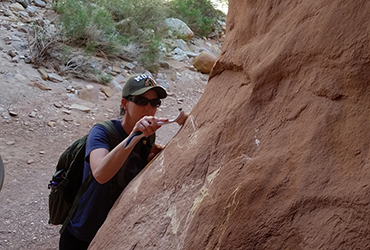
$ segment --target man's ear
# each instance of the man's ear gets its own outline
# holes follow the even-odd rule
[[[121,100],[121,104],[122,108],[124,108],[126,110],[127,99],[123,98]]]

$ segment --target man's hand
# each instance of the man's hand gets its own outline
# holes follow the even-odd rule
[[[133,132],[141,131],[145,137],[147,137],[154,133],[157,129],[161,127],[162,126],[157,124],[158,121],[166,122],[169,120],[166,118],[159,118],[151,116],[145,116],[139,120],[135,125]]]
[[[159,153],[164,149],[164,145],[156,144],[155,144],[152,148],[150,153],[147,159],[149,163],[158,153]]]

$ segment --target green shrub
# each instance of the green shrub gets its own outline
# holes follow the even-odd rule
[[[141,54],[141,59],[140,57],[141,62],[144,67],[148,67],[154,64],[159,57],[160,57],[160,53],[161,39],[160,37],[153,37],[153,39],[149,40],[148,43],[143,50]]]
[[[113,76],[109,74],[105,73],[102,73],[100,76],[100,78],[101,82],[102,82],[106,84],[110,83],[113,79]]]
[[[82,0],[59,0],[54,5],[54,10],[60,14],[60,19],[63,32],[69,43],[85,47],[85,51],[90,53],[99,50],[107,54],[114,54],[119,52],[119,45],[126,45],[133,42],[140,44],[144,51],[150,51],[154,55],[152,47],[145,47],[150,45],[150,41],[154,32],[158,38],[165,34],[166,30],[163,23],[165,16],[162,0],[95,0],[90,1]],[[127,21],[122,26],[118,24],[123,21]]]
[[[66,44],[74,46],[82,46],[85,52],[90,54],[99,51],[109,56],[117,55],[123,51],[123,47],[134,43],[139,50],[141,55],[136,55],[141,61],[143,65],[150,65],[154,63],[160,55],[160,47],[163,37],[167,36],[167,29],[164,23],[165,18],[170,17],[178,18],[185,22],[193,30],[196,35],[203,36],[207,35],[214,29],[213,24],[217,15],[215,10],[209,0],[96,0],[59,0],[54,2],[53,9],[60,14],[60,23]]]
[[[102,1],[106,9],[111,13],[116,23],[127,18],[131,18],[138,24],[138,28],[145,30],[146,29],[153,29],[162,24],[165,17],[164,9],[163,0],[108,0]]]
[[[90,2],[70,0],[63,0],[55,2],[54,8],[60,15],[60,19],[63,32],[66,38],[69,42],[77,45],[94,44],[113,43],[113,38],[117,37],[117,33],[114,27],[114,22],[112,17],[109,12],[109,11]]]
[[[96,77],[97,81],[101,83],[106,85],[107,84],[113,80],[113,76],[111,74],[103,72],[103,71],[99,69],[93,68],[92,70],[91,68],[91,73]]]
[[[205,36],[209,34],[213,29],[213,24],[214,20],[217,16],[217,10],[215,10],[210,0],[173,0],[168,3],[168,12],[171,17],[175,17],[185,22],[193,31],[196,35],[201,36]]]

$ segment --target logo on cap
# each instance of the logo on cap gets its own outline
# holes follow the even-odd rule
[[[144,85],[145,86],[156,86],[156,85],[152,79],[148,76],[145,74],[141,74],[143,75],[140,75],[134,78],[136,80],[134,81],[140,82],[141,80],[145,80]]]
[[[145,84],[143,85],[148,86],[155,86],[155,84],[149,77],[145,82]]]
[[[145,80],[144,85],[145,86],[156,86],[155,82],[148,76],[145,74],[141,74],[143,75],[140,75],[134,78],[136,80],[134,81],[140,82],[141,80]]]

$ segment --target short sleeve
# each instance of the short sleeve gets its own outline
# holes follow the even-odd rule
[[[97,124],[90,131],[87,139],[86,146],[85,159],[88,163],[89,161],[89,155],[94,149],[103,148],[110,150],[109,141],[109,133],[108,131],[103,125]]]

